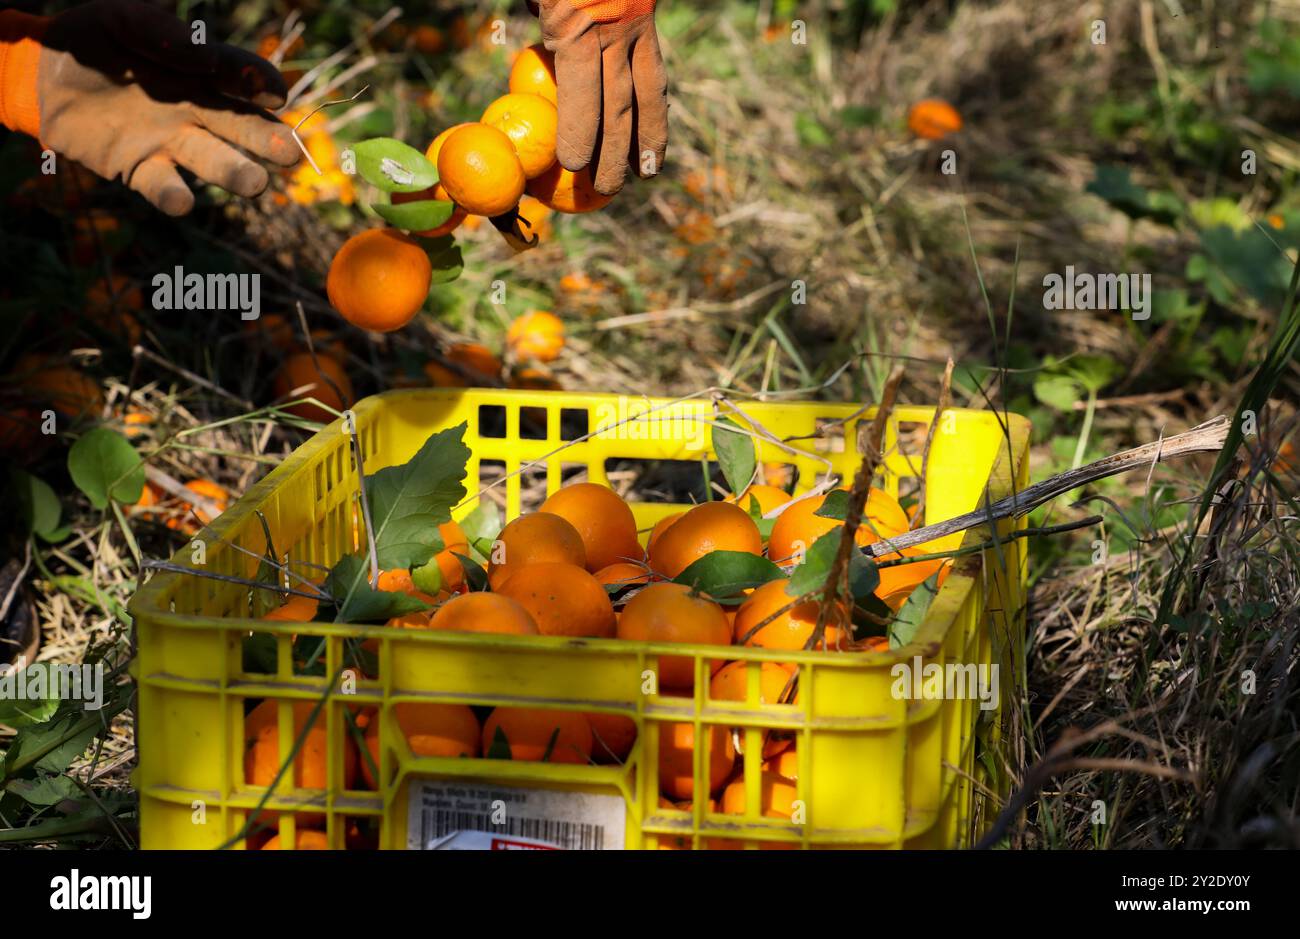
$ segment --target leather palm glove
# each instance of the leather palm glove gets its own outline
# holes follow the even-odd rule
[[[662,168],[667,142],[667,80],[654,23],[655,0],[537,0],[544,46],[554,54],[558,100],[557,158],[564,167],[575,172],[592,163],[595,189],[604,194],[615,194],[622,186],[630,158],[641,176],[653,176]]]
[[[285,166],[296,164],[299,152],[288,127],[263,109],[283,105],[287,90],[277,69],[255,55],[222,43],[193,44],[190,26],[158,8],[136,0],[94,0],[49,19],[9,15],[0,31],[0,47],[8,47],[6,67],[0,75],[0,115],[11,127],[37,135],[45,146],[106,178],[118,178],[164,212],[175,217],[190,212],[195,198],[177,170],[183,166],[201,179],[244,197],[256,196],[269,184],[267,171],[247,154]]]

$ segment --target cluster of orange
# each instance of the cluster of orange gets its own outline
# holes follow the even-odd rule
[[[392,194],[394,204],[427,201],[451,202],[454,207],[450,217],[437,228],[413,233],[426,239],[449,235],[471,216],[496,219],[516,248],[527,246],[547,225],[549,212],[584,213],[604,207],[612,198],[595,191],[589,168],[574,174],[556,160],[558,117],[553,55],[540,45],[533,45],[518,53],[509,76],[509,92],[491,103],[478,121],[454,125],[437,134],[424,153],[438,171],[439,183],[419,192]],[[350,238],[332,260],[326,286],[330,302],[345,319],[366,330],[385,332],[401,328],[418,312],[428,293],[433,268],[424,250],[410,235],[386,228],[369,230]]]
[[[133,506],[134,514],[158,518],[169,528],[187,535],[195,534],[214,517],[227,509],[230,502],[230,495],[227,489],[214,481],[206,479],[196,479],[184,484],[184,488],[201,498],[192,501],[182,497],[172,496],[152,482],[146,484],[139,499]],[[208,512],[208,506],[214,508],[215,512]]]
[[[771,485],[752,485],[740,497],[704,503],[662,519],[652,530],[643,549],[630,505],[605,485],[579,483],[560,488],[535,511],[510,521],[491,548],[486,590],[469,591],[457,554],[466,554],[468,538],[454,521],[439,527],[445,548],[423,568],[382,572],[378,588],[409,593],[433,608],[390,620],[391,627],[502,634],[588,637],[725,647],[734,644],[788,651],[805,649],[815,629],[820,604],[812,600],[780,613],[791,602],[785,577],[752,590],[742,604],[730,609],[672,579],[709,552],[744,551],[786,564],[841,523],[815,515],[825,495],[793,501],[788,493]],[[631,718],[603,713],[498,706],[481,725],[469,706],[413,703],[399,706],[396,716],[413,753],[423,756],[483,757],[504,743],[512,760],[566,763],[620,763],[630,755],[638,731]],[[659,774],[664,805],[677,807],[694,797],[693,764],[695,747],[706,746],[711,809],[734,814],[744,813],[744,784],[735,776],[737,751],[729,728],[713,725],[700,745],[692,723],[666,723],[660,726]],[[763,814],[789,817],[798,765],[792,741],[772,733],[764,743]],[[278,768],[278,729],[254,711],[248,717],[247,781],[269,786]],[[910,518],[898,503],[882,491],[872,490],[858,541],[863,545],[907,530]],[[947,568],[941,560],[882,569],[878,595],[895,610],[921,581]],[[745,700],[746,668],[721,650],[710,666],[709,697],[721,700]],[[690,696],[694,687],[694,660],[684,656],[662,656],[657,667],[658,694]],[[763,663],[760,682],[762,703],[797,701],[795,664]],[[324,787],[324,731],[316,744],[310,738],[295,773],[301,786]],[[889,647],[882,638],[855,644],[837,628],[829,628],[817,649],[876,650]],[[285,621],[306,621],[316,614],[316,601],[296,596],[267,618]],[[767,540],[746,508],[752,497],[766,515],[779,511]],[[378,729],[372,715],[361,716],[371,757],[378,766]],[[350,787],[358,776],[356,753],[348,752],[345,776]],[[376,784],[363,758],[359,775],[371,789]]]

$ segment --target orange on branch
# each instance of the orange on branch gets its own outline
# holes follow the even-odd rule
[[[509,77],[509,90],[513,93],[529,93],[539,95],[553,104],[558,104],[554,54],[545,48],[544,44],[538,43],[527,47],[518,53],[512,64]]]
[[[527,182],[524,169],[511,138],[498,128],[479,123],[456,128],[442,144],[437,159],[437,167],[441,183],[454,202],[470,213],[492,217],[505,213],[517,204]]]
[[[512,93],[502,96],[490,104],[480,119],[482,124],[499,129],[512,141],[526,178],[533,179],[547,171],[556,161],[556,140],[558,124],[558,112],[554,103],[539,95],[528,93]]]
[[[590,165],[577,173],[564,168],[559,162],[555,162],[549,169],[528,182],[527,192],[549,208],[567,214],[579,214],[599,210],[611,202],[614,197],[595,191]]]

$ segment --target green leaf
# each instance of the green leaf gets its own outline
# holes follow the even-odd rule
[[[709,553],[693,562],[675,578],[673,582],[692,587],[719,602],[731,600],[738,602],[743,599],[743,592],[784,576],[782,570],[773,562],[761,556],[745,552],[718,550]]]
[[[850,128],[858,128],[870,126],[876,126],[880,124],[882,111],[878,108],[862,106],[847,106],[840,110],[838,116],[843,125]]]
[[[934,599],[938,592],[938,575],[937,571],[915,588],[903,605],[890,626],[890,642],[891,648],[903,647],[912,641],[919,627],[923,622]]]
[[[816,118],[806,113],[802,113],[795,116],[794,123],[797,136],[802,145],[808,147],[829,147],[833,142],[833,138]]]
[[[499,724],[495,729],[492,741],[485,756],[488,759],[498,759],[509,760],[513,758],[508,739]]]
[[[267,633],[255,633],[242,637],[241,664],[243,672],[263,674],[275,674],[277,667],[277,643],[275,637]]]
[[[1094,180],[1087,185],[1086,190],[1103,198],[1115,208],[1135,219],[1150,218],[1165,224],[1172,224],[1182,212],[1182,203],[1170,193],[1153,193],[1132,182],[1128,168],[1110,164],[1101,164],[1097,166]]]
[[[488,581],[486,569],[474,559],[458,553],[453,554],[460,562],[467,583],[471,592],[488,590]]]
[[[807,551],[804,563],[795,568],[785,589],[787,595],[796,596],[824,588],[844,533],[841,526],[821,536]],[[879,584],[879,574],[874,563],[855,547],[849,558],[849,583],[851,595],[856,598],[863,598],[871,595]]]
[[[51,806],[66,800],[79,798],[83,793],[73,780],[63,775],[51,775],[39,774],[34,780],[16,779],[8,781],[5,789],[34,806]]]
[[[1201,231],[1201,245],[1214,267],[1267,307],[1281,308],[1285,300],[1290,279],[1291,265],[1266,234],[1254,227],[1237,233],[1224,226]]]
[[[15,467],[11,470],[12,484],[18,500],[21,528],[30,534],[34,533],[48,541],[60,540],[54,537],[58,534],[61,515],[61,505],[53,488],[37,477]]]
[[[433,268],[431,283],[435,285],[455,281],[464,270],[464,261],[461,247],[452,235],[445,235],[428,241],[424,246]]]
[[[462,519],[459,524],[471,544],[481,540],[494,541],[502,530],[503,522],[500,510],[493,502],[481,501],[479,505]]]
[[[79,709],[66,711],[62,717],[21,729],[11,742],[5,757],[6,774],[13,767],[23,766],[34,760],[30,765],[37,771],[55,774],[63,773],[74,760],[81,756],[94,738],[105,726],[100,720],[86,720],[86,714]]]
[[[382,137],[361,141],[352,147],[356,160],[357,171],[365,180],[385,192],[418,192],[436,185],[439,179],[436,167],[418,150],[394,138]]]
[[[757,497],[751,494],[747,508],[748,513],[759,530],[761,538],[765,541],[769,538],[776,522],[776,518],[765,518]]]
[[[407,231],[415,232],[432,230],[446,222],[454,212],[455,206],[451,201],[430,199],[399,204],[375,204],[371,206],[377,214],[394,227]]]
[[[753,439],[739,430],[738,425],[728,417],[718,417],[711,429],[712,444],[716,453],[720,467],[732,493],[741,493],[747,488],[754,477],[757,465],[756,453]]]
[[[351,623],[384,622],[394,617],[430,609],[430,605],[409,594],[374,590],[368,582],[368,559],[358,555],[347,555],[340,559],[325,580],[324,589],[340,601],[334,621]]]
[[[1069,372],[1087,391],[1096,393],[1120,376],[1124,369],[1112,358],[1095,355],[1074,355],[1066,365]]]
[[[435,544],[440,544],[437,527],[451,519],[450,509],[465,497],[464,479],[470,450],[462,443],[467,424],[463,423],[433,435],[407,463],[382,469],[367,478],[367,491],[380,569],[388,570],[422,565],[433,556]]]
[[[1033,385],[1034,396],[1041,402],[1058,411],[1066,412],[1071,410],[1074,403],[1084,397],[1080,383],[1068,375],[1054,374],[1043,372],[1036,376]]]
[[[850,493],[846,490],[836,489],[826,494],[821,506],[813,513],[817,516],[843,522],[847,519],[847,514]]]
[[[143,463],[134,448],[124,436],[108,428],[97,426],[73,443],[68,455],[68,468],[73,481],[97,509],[106,508],[110,498],[125,504],[132,504],[139,500],[146,481]]]

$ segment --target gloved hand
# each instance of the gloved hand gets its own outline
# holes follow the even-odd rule
[[[38,135],[43,145],[106,178],[118,178],[168,215],[180,216],[191,211],[195,198],[176,169],[181,165],[200,178],[244,197],[257,196],[268,184],[268,171],[237,149],[286,167],[296,163],[300,152],[287,126],[262,109],[283,106],[287,89],[276,68],[255,55],[222,43],[193,44],[190,26],[157,7],[135,0],[93,0],[47,20],[31,19],[39,52],[35,67],[33,100],[23,110],[37,118],[38,127],[19,127]],[[9,75],[2,90],[7,98],[14,93]]]
[[[594,186],[600,193],[614,194],[622,187],[630,158],[640,175],[655,175],[662,168],[667,142],[667,78],[654,25],[655,0],[537,0],[544,46],[555,54],[559,118],[556,157],[565,168],[575,172],[594,162]],[[643,153],[653,154],[652,166],[644,166]]]

